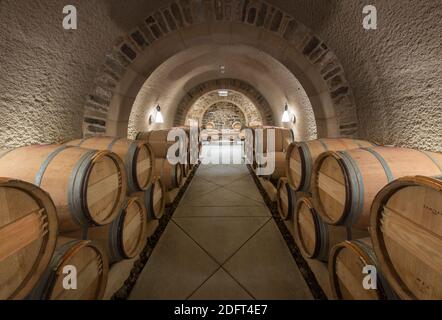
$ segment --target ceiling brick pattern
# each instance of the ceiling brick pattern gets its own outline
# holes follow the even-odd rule
[[[229,21],[265,29],[281,37],[300,52],[310,63],[326,84],[338,119],[339,131],[342,136],[351,136],[357,134],[358,128],[357,114],[351,89],[346,79],[343,68],[336,56],[325,43],[310,30],[291,16],[277,8],[263,1],[253,0],[207,0],[203,1],[189,0],[177,0],[169,6],[157,11],[146,17],[139,25],[126,35],[118,39],[114,47],[107,55],[101,70],[95,82],[96,86],[87,98],[83,128],[83,135],[88,136],[106,133],[106,125],[107,115],[114,88],[124,74],[126,69],[142,52],[146,48],[159,39],[168,34],[187,27],[212,21]],[[270,115],[266,115],[262,120],[270,122]]]

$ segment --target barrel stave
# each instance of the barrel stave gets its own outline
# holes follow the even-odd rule
[[[69,146],[75,146],[88,149],[99,150],[108,150],[113,152],[119,156],[123,162],[125,167],[128,185],[128,193],[146,190],[152,178],[154,159],[153,152],[147,142],[137,141],[127,139],[101,136],[102,137],[93,137],[85,139],[74,140],[65,144]]]
[[[304,191],[309,192],[311,191],[314,167],[315,163],[321,153],[329,151],[339,151],[350,150],[365,147],[373,147],[372,143],[362,140],[342,138],[334,139],[328,138],[326,139],[320,139],[302,142],[297,142],[293,143],[288,147],[286,160],[287,176],[292,187],[297,191]]]
[[[331,251],[329,261],[329,271],[330,281],[334,299],[341,300],[378,300],[395,299],[396,295],[391,289],[388,283],[379,271],[377,260],[372,250],[371,240],[368,238],[352,241],[347,241],[337,244]],[[367,267],[375,267],[377,271],[376,274],[376,289],[370,289],[364,288],[365,279],[368,274],[363,270]]]
[[[48,192],[56,205],[60,231],[66,232],[71,231],[91,225],[104,225],[111,222],[117,215],[125,198],[126,190],[126,176],[121,159],[116,154],[106,151],[96,151],[75,147],[56,145],[46,145],[40,146],[37,145],[15,149],[0,159],[0,175],[8,175],[35,184]]]
[[[387,147],[376,147],[335,152],[328,152],[321,154],[316,163],[313,188],[314,203],[318,212],[327,223],[337,225],[345,224],[362,229],[368,228],[370,208],[373,200],[378,192],[387,184],[397,178],[409,175],[423,175],[430,176],[442,173],[442,155],[433,153],[431,158],[424,152],[411,149]]]
[[[0,178],[0,207],[2,211],[0,218],[0,299],[23,299],[31,290],[47,267],[50,261],[55,248],[58,229],[58,224],[55,205],[47,193],[41,189],[27,182],[6,178]]]
[[[378,258],[382,271],[397,293],[403,299],[442,299],[442,263],[440,250],[442,233],[441,215],[442,209],[442,183],[439,179],[420,176],[397,179],[383,188],[376,197],[371,208],[370,227],[374,250]]]
[[[103,250],[99,245],[87,240],[78,240],[65,237],[60,237],[57,242],[57,246],[49,268],[43,276],[28,298],[38,300],[98,300],[102,299],[106,287],[109,268],[108,258]],[[63,284],[66,275],[63,271],[66,267],[70,268],[75,267],[77,278],[77,289],[73,290],[66,289]]]

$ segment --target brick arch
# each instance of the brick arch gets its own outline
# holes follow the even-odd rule
[[[184,124],[190,119],[200,120],[203,115],[208,109],[212,105],[221,102],[227,102],[232,104],[238,107],[245,115],[247,124],[250,124],[250,122],[263,123],[262,115],[258,107],[246,96],[241,93],[232,90],[228,90],[229,94],[227,97],[220,97],[217,91],[209,92],[199,98],[191,106],[186,115]]]
[[[207,81],[196,86],[187,93],[180,102],[175,116],[174,123],[177,126],[185,124],[186,117],[192,106],[203,96],[217,89],[225,89],[241,93],[249,99],[258,110],[260,113],[264,125],[274,125],[273,114],[269,104],[259,91],[249,84],[243,81],[236,79],[219,79],[217,80]]]
[[[113,134],[115,130],[109,130],[109,122],[112,108],[117,109],[122,97],[115,98],[113,94],[121,92],[126,85],[121,83],[144,50],[159,40],[164,39],[169,35],[197,27],[208,31],[213,23],[224,23],[227,30],[230,23],[242,25],[246,28],[255,28],[261,34],[264,29],[267,36],[277,37],[281,42],[285,42],[290,53],[282,62],[299,80],[304,87],[312,104],[315,114],[319,136],[355,136],[358,132],[358,120],[353,95],[342,66],[337,57],[323,41],[304,25],[288,14],[276,7],[262,0],[232,0],[228,1],[212,0],[205,1],[189,0],[178,0],[151,14],[135,28],[125,35],[119,38],[115,45],[108,53],[95,82],[96,86],[87,98],[83,126],[83,136],[106,134]],[[246,38],[249,31],[244,29],[244,43],[249,44]],[[278,48],[273,48],[269,44],[271,53],[278,54]],[[122,121],[113,116],[112,121]],[[260,46],[266,46],[265,42]]]

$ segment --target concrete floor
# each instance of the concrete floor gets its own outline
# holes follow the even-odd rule
[[[312,299],[312,295],[288,249],[246,166],[242,164],[236,165],[223,164],[219,165],[201,165],[140,276],[131,294],[130,299],[199,299],[203,300],[230,299],[246,300],[255,299]]]

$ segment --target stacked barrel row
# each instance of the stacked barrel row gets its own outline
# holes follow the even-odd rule
[[[294,226],[294,235],[301,250],[306,257],[328,262],[331,289],[335,299],[384,299],[389,298],[412,299],[442,299],[442,154],[403,148],[377,146],[365,141],[349,139],[321,139],[313,141],[294,143],[288,148],[286,160],[287,179],[280,182],[284,187],[279,202],[290,204],[282,214],[283,219],[292,219]],[[366,279],[375,279],[375,286]],[[374,278],[366,278],[373,274],[373,265],[375,270]]]
[[[267,126],[260,126],[258,127],[251,127],[247,128],[252,132],[251,141],[253,143],[247,143],[247,140],[244,134],[245,146],[245,156],[252,155],[253,161],[253,169],[261,168],[265,168],[269,165],[266,160],[274,158],[274,163],[275,165],[273,173],[267,175],[260,175],[265,179],[267,179],[277,185],[279,179],[286,176],[285,163],[287,149],[292,142],[294,142],[294,138],[292,130],[287,128]],[[268,138],[272,138],[274,133],[274,143],[273,148],[269,142],[268,144]],[[273,155],[267,152],[273,149],[274,153]]]
[[[200,149],[199,137],[191,135],[189,127],[177,127],[175,128],[159,130],[154,130],[147,132],[141,132],[137,134],[137,140],[144,141],[150,145],[155,155],[155,170],[154,175],[160,177],[164,184],[166,191],[182,188],[185,180],[189,175],[194,165],[198,161]],[[181,139],[179,137],[175,137],[175,141],[171,141],[167,138],[172,129],[178,129],[185,133]],[[178,162],[171,159],[168,153],[174,151],[173,156],[177,157],[180,160]],[[198,150],[193,150],[194,154],[194,158],[191,158],[192,152],[191,146],[196,146]],[[186,153],[180,158],[180,151]],[[181,141],[183,144],[177,144],[177,141]]]
[[[165,206],[153,208],[165,196],[161,180],[154,176],[154,155],[149,145],[141,141],[104,137],[97,137],[69,142],[63,145],[36,145],[11,150],[0,155],[0,175],[11,178],[0,178],[0,206],[2,210],[0,217],[0,299],[101,299],[106,288],[109,268],[116,262],[137,257],[145,247],[148,238],[147,229],[148,222],[161,216]],[[76,288],[66,288],[66,276],[76,276]]]

